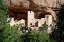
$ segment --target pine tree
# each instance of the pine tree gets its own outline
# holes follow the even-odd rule
[[[56,27],[52,33],[51,36],[52,38],[59,42],[64,42],[64,3],[63,6],[62,4],[58,14],[57,15],[57,20]]]

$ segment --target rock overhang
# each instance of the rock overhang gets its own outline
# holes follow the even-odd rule
[[[25,1],[29,2],[27,0],[24,1],[22,0],[18,0],[17,2],[16,0],[11,0],[9,1],[9,0],[8,1],[7,0],[5,0],[6,4],[8,5],[8,9],[9,9],[9,11],[15,12],[15,13],[22,13],[22,14],[27,14],[28,11],[31,10],[34,11],[37,14],[37,12],[41,12],[41,14],[44,14],[44,15],[52,15],[53,16],[53,20],[57,20],[55,19],[56,17],[54,15],[52,15],[52,13],[49,11],[49,12],[46,11],[46,12],[44,8],[47,8],[47,6],[44,7],[43,5],[40,7],[40,5],[37,5],[38,7],[35,6],[35,7],[32,7],[32,8],[27,8],[27,7],[25,7],[24,3],[25,4]],[[33,4],[35,4],[36,5],[36,2],[33,0]],[[26,4],[27,5],[27,4],[30,4],[30,2]],[[41,10],[43,8],[44,10]],[[16,3],[16,4],[13,4]],[[53,11],[52,9],[51,10]],[[43,7],[41,8],[41,7]],[[56,14],[54,13],[54,14]],[[41,0],[40,0],[41,1]],[[15,1],[15,2],[14,1]],[[45,2],[45,1],[44,2]],[[21,3],[20,2],[21,2]],[[28,5],[29,6],[29,5]]]

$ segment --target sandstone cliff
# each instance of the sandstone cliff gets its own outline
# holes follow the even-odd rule
[[[58,7],[60,5],[58,4],[64,3],[64,0],[33,0],[34,3],[40,7]],[[4,0],[7,5],[21,5],[19,6],[23,5],[25,7],[29,7],[30,2],[28,1],[30,0]]]
[[[50,8],[59,8],[60,5],[58,4],[63,4],[64,2],[64,0],[4,0],[7,5],[9,6],[9,10],[16,12],[21,12],[19,11],[23,12],[27,12],[28,10],[26,9],[30,9],[30,8],[35,11],[42,10],[43,9],[47,12],[50,12],[54,18],[55,21],[56,19],[56,17],[55,12]],[[44,8],[45,8],[46,9],[44,9]],[[27,10],[24,10],[25,9]]]

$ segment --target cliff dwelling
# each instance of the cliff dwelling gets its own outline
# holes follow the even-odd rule
[[[38,27],[42,26],[42,24],[44,24],[48,25],[48,32],[52,31],[51,30],[51,24],[54,22],[56,22],[56,13],[57,15],[59,8],[59,4],[62,2],[59,0],[49,0],[51,1],[47,0],[3,0],[6,2],[4,3],[8,5],[8,13],[9,17],[12,17],[10,24],[12,26],[17,24],[21,24],[26,27],[30,27],[32,30],[36,29],[34,30],[38,30]],[[9,19],[9,18],[8,17],[8,19]]]
[[[56,2],[56,1],[53,1],[51,0],[51,5],[50,2],[47,1],[44,1],[44,0],[41,1],[37,1],[36,0],[34,1],[34,0],[24,0],[24,1],[21,0],[21,1],[19,0],[17,1],[15,0],[13,1],[13,0],[5,0],[5,2],[8,5],[8,9],[9,11],[8,11],[8,14],[10,17],[12,17],[12,20],[10,24],[13,25],[17,23],[18,24],[21,23],[24,24],[26,27],[30,27],[32,25],[32,27],[38,27],[41,26],[42,24],[47,24],[48,25],[52,24],[52,22],[55,22],[56,21],[56,13],[54,13],[58,11],[57,5],[58,3],[56,3],[55,4],[53,2]],[[58,1],[60,3],[60,2]],[[42,3],[42,2],[44,2]],[[37,3],[39,3],[37,4]],[[36,2],[35,1],[36,1]],[[12,22],[13,21],[13,22]]]
[[[9,11],[8,14],[9,16],[14,18],[14,21],[18,22],[17,21],[19,21],[23,19],[25,21],[24,24],[25,26],[29,26],[29,24],[31,24],[32,23],[34,27],[35,26],[38,27],[38,22],[39,22],[39,20],[42,20],[43,23],[44,25],[44,21],[46,23],[45,17],[46,18],[46,15],[48,15],[48,16],[52,16],[51,18],[52,18],[51,21],[55,21],[54,18],[50,12],[47,12],[45,10],[42,10],[41,12],[38,12],[39,10],[30,10],[30,9],[20,8],[20,7],[19,8],[16,6],[17,8],[14,7],[9,7]],[[22,9],[24,9],[22,10]],[[16,21],[16,20],[18,20]],[[33,21],[31,22],[31,21]],[[36,12],[37,12],[37,13]],[[44,19],[44,20],[43,19]],[[29,22],[30,22],[30,23]],[[33,23],[32,22],[33,22]],[[42,24],[41,25],[42,25]]]

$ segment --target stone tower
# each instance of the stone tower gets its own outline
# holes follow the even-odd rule
[[[34,22],[34,12],[32,11],[28,11],[28,26],[29,28],[31,24],[32,26],[35,25]]]

